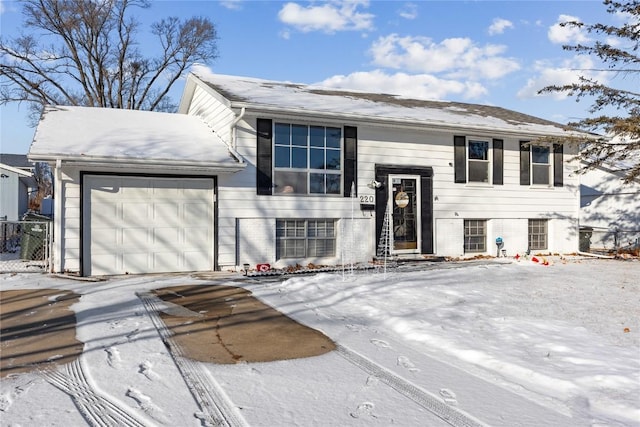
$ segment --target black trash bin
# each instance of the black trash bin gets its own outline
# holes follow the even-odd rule
[[[44,254],[45,242],[47,235],[47,230],[48,224],[51,220],[49,217],[33,213],[26,213],[23,218],[24,223],[22,225],[22,232],[20,254],[20,258],[26,260],[44,260]]]

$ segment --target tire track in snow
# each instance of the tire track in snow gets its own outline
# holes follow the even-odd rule
[[[185,357],[185,353],[182,349],[172,338],[172,333],[166,326],[158,314],[164,303],[161,299],[149,292],[140,292],[135,293],[143,303],[154,325],[158,331],[165,345],[170,349],[170,353],[190,390],[203,412],[199,417],[206,426],[243,427],[248,425],[216,380],[203,368],[201,364]]]
[[[137,427],[143,427],[146,425],[117,405],[95,391],[90,384],[82,367],[80,359],[77,359],[65,366],[66,373],[59,371],[44,371],[43,375],[47,381],[60,390],[70,395],[82,415],[90,425],[98,427],[110,427],[114,426]]]
[[[386,368],[366,358],[342,345],[337,344],[337,352],[343,357],[351,363],[369,374],[375,377],[395,390],[454,427],[486,427],[486,425],[465,412],[459,409],[450,406],[437,397],[395,374]]]

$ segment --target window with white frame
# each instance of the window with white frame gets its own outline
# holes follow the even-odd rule
[[[548,220],[544,219],[529,219],[528,224],[528,246],[530,250],[544,250],[548,249]]]
[[[531,147],[531,181],[533,185],[550,185],[551,167],[551,155],[549,146],[533,145]]]
[[[293,258],[333,257],[336,253],[336,221],[332,219],[277,219],[276,224],[276,259]]]
[[[486,252],[486,240],[487,220],[464,220],[464,253],[475,252]]]
[[[276,193],[311,194],[320,194],[339,195],[341,191],[341,180],[342,160],[341,156],[342,132],[341,128],[324,126],[317,126],[283,123],[274,123],[274,184]]]
[[[491,163],[489,155],[490,145],[489,140],[469,139],[467,144],[468,152],[468,182],[477,182],[490,183],[490,167]]]

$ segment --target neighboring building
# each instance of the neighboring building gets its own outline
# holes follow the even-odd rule
[[[635,249],[639,248],[640,230],[640,181],[636,180],[626,184],[623,182],[624,176],[619,167],[613,168],[609,165],[604,165],[587,172],[580,177],[580,225],[582,232],[581,249],[593,251],[611,251],[617,249]]]
[[[33,164],[29,162],[26,155],[10,154],[0,154],[0,220],[16,221],[21,219],[24,214],[28,211],[30,192],[35,189],[37,185],[33,176]]]
[[[31,160],[48,161],[54,169],[56,185],[54,268],[59,271],[77,271],[84,275],[210,270],[268,263],[275,266],[369,262],[381,251],[400,257],[497,255],[499,237],[508,255],[518,252],[569,253],[578,251],[579,180],[571,163],[575,148],[534,142],[539,138],[571,135],[562,125],[497,107],[437,101],[412,100],[390,95],[331,90],[295,84],[202,73],[188,76],[178,114],[76,107],[48,108],[38,127],[29,155]]]

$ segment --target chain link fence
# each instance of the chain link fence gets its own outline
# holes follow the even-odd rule
[[[51,264],[51,221],[41,219],[46,217],[36,216],[40,219],[27,219],[23,221],[0,221],[0,273],[21,272],[48,272]]]
[[[640,229],[630,230],[602,228],[596,227],[580,227],[580,251],[597,254],[618,256],[621,255],[640,256]]]

